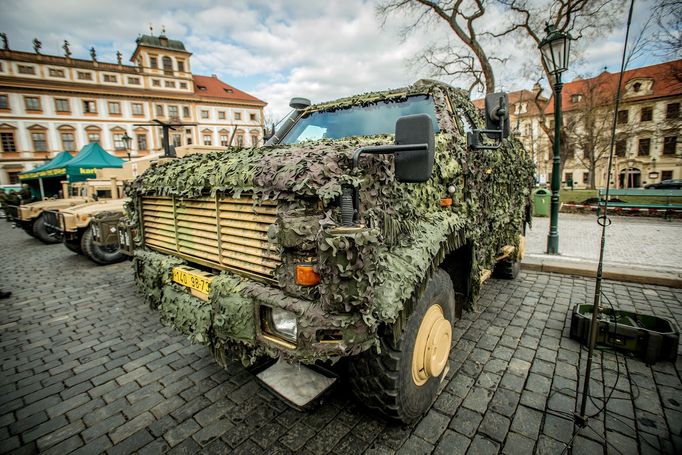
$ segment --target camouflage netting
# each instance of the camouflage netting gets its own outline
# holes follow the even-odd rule
[[[478,292],[480,271],[492,268],[498,251],[503,245],[516,245],[529,202],[534,170],[532,160],[515,139],[505,140],[505,146],[495,150],[472,150],[467,147],[465,130],[483,127],[483,122],[464,92],[441,84],[424,83],[399,91],[361,95],[314,107],[331,111],[382,100],[399,101],[416,94],[430,94],[434,98],[440,131],[436,138],[436,152],[432,179],[423,184],[396,183],[392,156],[362,155],[359,168],[351,172],[351,155],[360,146],[392,143],[392,136],[377,136],[312,142],[251,149],[230,149],[224,152],[192,155],[151,168],[128,190],[133,202],[127,207],[128,216],[136,220],[141,196],[152,195],[191,198],[208,194],[232,197],[249,196],[256,206],[267,200],[278,200],[277,220],[268,233],[269,240],[278,247],[284,263],[274,272],[280,288],[258,284],[225,272],[215,279],[209,304],[198,303],[193,297],[183,298],[170,283],[169,268],[178,260],[168,256],[139,253],[138,280],[151,302],[158,306],[161,296],[152,283],[171,289],[160,310],[164,321],[184,332],[195,341],[208,343],[219,359],[226,348],[237,346],[243,360],[250,361],[255,348],[252,307],[255,294],[267,295],[273,306],[292,307],[291,301],[309,302],[310,320],[327,315],[359,314],[370,333],[376,334],[379,324],[396,321],[407,300],[414,299],[445,255],[469,243],[474,247],[473,270],[464,270],[472,290],[468,303],[470,308]],[[341,232],[338,199],[345,185],[359,190],[361,230]],[[293,264],[313,258],[323,281],[312,289],[293,284]],[[298,352],[298,359],[334,358],[326,353]],[[440,207],[443,197],[452,197],[452,207]],[[344,336],[352,337],[354,332],[347,329]]]

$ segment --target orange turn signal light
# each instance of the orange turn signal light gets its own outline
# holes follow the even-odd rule
[[[314,271],[314,265],[304,264],[302,265],[296,265],[295,270],[295,281],[297,285],[304,286],[311,286],[316,285],[320,283],[320,275]]]
[[[452,206],[453,203],[453,199],[451,198],[442,198],[440,201],[440,206],[443,207],[448,207]]]

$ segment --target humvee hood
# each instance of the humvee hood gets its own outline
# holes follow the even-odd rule
[[[91,216],[103,211],[122,210],[126,201],[125,199],[120,199],[108,200],[106,199],[98,201],[80,205],[61,211],[66,214],[72,214],[86,216]]]
[[[140,194],[164,196],[195,197],[205,194],[214,195],[218,192],[236,197],[245,192],[253,194],[255,198],[268,199],[280,197],[282,193],[318,197],[326,202],[341,194],[341,184],[358,182],[359,178],[351,175],[351,158],[354,151],[360,146],[388,144],[392,141],[391,135],[367,137],[354,137],[342,140],[323,140],[300,144],[244,149],[230,148],[223,152],[191,155],[179,160],[170,161],[151,168],[135,181],[132,189]]]
[[[33,210],[38,209],[58,209],[82,204],[88,201],[88,198],[78,197],[63,199],[52,199],[41,201],[36,202],[24,205],[24,207],[29,208]]]

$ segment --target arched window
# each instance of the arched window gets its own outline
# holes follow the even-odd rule
[[[162,59],[164,74],[168,75],[172,75],[173,73],[173,67],[171,58],[165,55]]]

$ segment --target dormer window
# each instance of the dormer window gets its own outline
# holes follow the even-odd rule
[[[198,85],[197,88],[201,91],[207,91],[207,90],[206,86]]]
[[[582,100],[583,96],[582,94],[575,94],[571,95],[571,102],[574,103],[578,103]]]
[[[224,88],[224,91],[229,94],[232,94],[233,92],[234,91],[230,88]]]
[[[642,86],[641,82],[637,82],[633,84],[633,91],[635,92],[639,92],[641,90]]]

